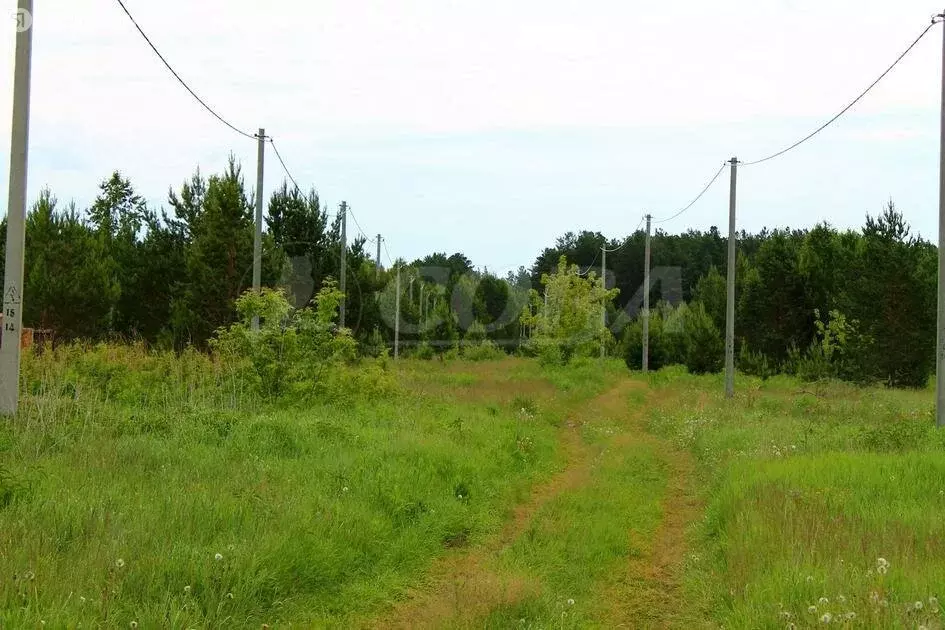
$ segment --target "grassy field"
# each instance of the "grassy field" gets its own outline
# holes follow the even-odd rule
[[[199,355],[153,356],[134,348],[112,347],[27,358],[22,416],[0,424],[0,628],[154,628],[365,627],[507,628],[662,627],[798,628],[829,624],[882,628],[943,627],[938,600],[945,576],[945,437],[932,426],[932,393],[740,378],[735,401],[724,400],[719,377],[693,377],[673,368],[648,377],[629,373],[617,361],[550,369],[520,358],[494,362],[379,362],[324,376],[319,402],[262,401],[229,377],[226,369]]]
[[[804,385],[783,377],[764,382],[741,378],[734,405],[723,399],[719,378],[695,378],[670,370],[653,377],[653,388],[673,395],[648,409],[651,429],[692,452],[699,462],[706,505],[703,519],[696,524],[687,561],[687,588],[692,601],[701,601],[713,620],[726,627],[757,628],[810,627],[827,623],[880,628],[941,628],[943,619],[939,601],[945,587],[945,432],[934,429],[932,392],[855,388],[844,384]]]

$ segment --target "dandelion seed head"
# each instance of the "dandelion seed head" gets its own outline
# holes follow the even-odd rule
[[[809,574],[806,578],[806,582],[812,582],[814,578],[810,575]]]
[[[817,611],[817,607],[814,605],[810,605],[808,608],[808,613],[811,614],[815,614]]]
[[[846,603],[846,599],[845,596],[841,595],[839,595],[837,599],[837,601],[841,604],[842,604]]]
[[[190,593],[191,591],[191,586],[189,585],[185,585],[184,590],[185,593]]]
[[[882,565],[878,567],[877,568],[877,573],[880,575],[884,575],[886,574],[888,569],[886,565]]]
[[[878,568],[879,567],[889,567],[889,563],[885,558],[881,557],[878,557],[876,563]]]
[[[938,604],[938,600],[936,596],[930,596],[928,601],[930,605],[936,605]]]
[[[917,600],[914,604],[914,609],[917,611],[922,610],[924,606],[923,602],[921,600]]]
[[[220,553],[216,553],[215,556],[214,555],[216,561],[220,561],[223,559],[223,555]]]
[[[138,623],[134,620],[130,622],[130,628],[134,629],[138,627]]]
[[[828,613],[823,614],[820,618],[821,623],[827,624],[831,623],[832,619],[833,619],[832,615],[828,612]]]
[[[115,563],[116,567],[119,569],[123,568],[125,566],[125,562],[122,558],[118,558]]]
[[[567,601],[567,602],[569,606],[573,606],[575,604],[575,600],[569,598]]]
[[[824,597],[820,597],[818,601],[818,604],[823,605],[830,603],[829,602],[828,598]]]

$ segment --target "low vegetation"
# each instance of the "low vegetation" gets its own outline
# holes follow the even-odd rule
[[[652,377],[659,402],[649,409],[650,429],[693,453],[699,463],[706,509],[704,518],[696,524],[686,567],[690,601],[702,602],[707,616],[722,626],[744,628],[810,627],[830,622],[854,627],[899,628],[942,628],[943,618],[939,602],[945,582],[945,556],[941,549],[945,516],[945,434],[934,427],[931,392],[855,387],[838,383],[804,385],[790,378],[740,379],[736,401],[725,401],[718,377],[693,377],[672,369]]]
[[[249,627],[335,623],[380,607],[419,580],[432,559],[448,550],[474,545],[500,528],[506,515],[558,462],[556,431],[566,411],[604,386],[592,365],[546,374],[528,362],[510,362],[496,378],[490,368],[468,372],[403,365],[396,372],[387,361],[334,365],[311,378],[291,378],[285,394],[273,399],[273,380],[248,379],[239,363],[188,352],[180,357],[121,346],[65,347],[25,358],[23,413],[0,427],[0,627],[130,627]],[[239,328],[222,335],[221,342],[238,347]]]

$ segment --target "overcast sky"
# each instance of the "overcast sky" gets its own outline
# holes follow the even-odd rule
[[[331,207],[347,199],[366,232],[385,234],[391,255],[410,259],[434,251],[463,251],[477,264],[501,271],[530,263],[541,249],[567,230],[592,229],[616,238],[633,231],[644,211],[666,217],[692,199],[726,158],[749,161],[791,144],[838,111],[889,65],[943,7],[924,0],[743,0],[664,2],[521,0],[377,0],[285,0],[275,3],[230,0],[124,0],[143,28],[189,84],[233,124],[250,132],[265,126],[302,187],[314,186]],[[61,200],[87,207],[103,177],[119,168],[154,206],[166,205],[168,186],[176,187],[199,166],[205,173],[219,171],[231,151],[241,160],[250,188],[255,182],[255,146],[210,117],[170,76],[113,0],[36,0],[29,186],[31,200],[47,185]],[[777,160],[739,172],[739,228],[804,227],[826,220],[839,227],[858,227],[892,197],[918,233],[937,239],[941,25],[849,115],[805,146]],[[727,175],[689,212],[664,227],[671,232],[727,226]],[[15,0],[2,0],[10,24],[0,30],[0,45],[7,60],[0,74],[0,127],[8,134],[12,96]],[[266,166],[266,192],[281,184],[284,174],[271,151]],[[3,149],[0,170],[8,174],[8,148]]]

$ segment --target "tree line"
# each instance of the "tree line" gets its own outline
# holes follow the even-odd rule
[[[24,302],[24,326],[53,330],[56,340],[137,340],[163,348],[207,347],[215,332],[238,321],[237,300],[252,285],[254,209],[240,165],[232,157],[221,172],[206,176],[198,171],[168,194],[167,208],[150,208],[119,171],[102,181],[98,196],[87,210],[61,203],[48,189],[42,192],[27,215]],[[904,386],[923,386],[934,369],[937,247],[915,235],[891,201],[858,230],[838,230],[824,223],[805,230],[780,229],[738,234],[736,348],[740,369],[765,376],[782,371]],[[582,276],[599,274],[600,248],[609,248],[606,287],[583,292],[607,301],[608,321],[630,363],[642,295],[645,234],[639,230],[623,238],[609,238],[598,232],[567,233],[539,254],[532,266],[501,277],[477,266],[461,253],[433,253],[411,262],[397,260],[401,275],[401,342],[425,356],[457,349],[467,340],[516,351],[549,322],[540,318],[546,286],[560,286],[548,277],[570,272]],[[705,340],[724,331],[727,240],[715,227],[674,235],[657,229],[651,240],[651,265],[657,272],[652,288],[654,361],[674,361],[692,352],[661,353],[663,324],[689,325]],[[314,189],[304,192],[284,183],[268,200],[263,243],[262,285],[283,288],[293,306],[304,306],[328,281],[340,279],[341,225],[338,213],[330,213]],[[396,271],[372,259],[363,235],[347,242],[347,324],[361,354],[379,354],[393,342]],[[671,306],[686,302],[693,312],[673,316]],[[5,247],[6,220],[0,226],[0,247]],[[714,359],[698,363],[710,371],[718,365]],[[578,267],[563,272],[561,257]],[[669,326],[665,348],[674,347]]]
[[[755,235],[743,232],[737,235],[736,292],[736,359],[740,370],[765,376],[780,372],[794,373],[813,378],[830,377],[859,382],[882,382],[892,386],[919,387],[926,385],[935,368],[938,249],[934,244],[913,234],[903,215],[890,200],[877,215],[868,214],[860,230],[838,230],[823,222],[810,229],[765,229]],[[678,286],[665,282],[651,286],[651,303],[660,306],[652,310],[659,361],[659,328],[670,319],[664,303],[686,302],[706,312],[720,335],[725,327],[727,239],[714,229],[671,234],[657,230],[651,241],[651,263],[654,268],[675,268]],[[642,297],[645,234],[639,231],[619,241],[588,231],[567,234],[541,253],[532,269],[533,282],[553,269],[561,255],[583,267],[595,265],[600,247],[619,250],[608,254],[607,266],[620,293],[618,303],[629,304],[629,313],[637,314]],[[634,339],[624,339],[627,352],[635,353]],[[623,331],[624,335],[640,334],[631,327]],[[721,363],[709,362],[712,371],[721,367]],[[621,309],[611,309],[612,322]]]

